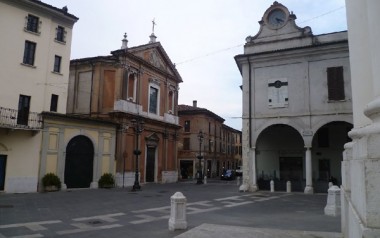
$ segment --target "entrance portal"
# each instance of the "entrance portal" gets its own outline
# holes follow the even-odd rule
[[[0,191],[3,190],[4,190],[5,180],[6,164],[7,156],[5,155],[0,155]]]
[[[148,147],[147,150],[146,170],[146,182],[154,182],[155,174],[155,154],[156,148],[154,147]]]
[[[69,188],[84,188],[89,187],[93,179],[93,166],[94,152],[94,148],[93,144],[91,140],[85,136],[75,136],[68,144],[66,150],[66,156],[64,177],[64,181],[68,189]]]

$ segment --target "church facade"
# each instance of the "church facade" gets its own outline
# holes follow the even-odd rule
[[[116,138],[115,165],[116,181],[118,186],[130,186],[135,184],[136,180],[143,183],[156,182],[174,182],[178,180],[177,163],[177,139],[180,127],[177,111],[179,83],[183,82],[178,72],[166,53],[160,42],[156,42],[156,37],[153,33],[148,44],[132,47],[127,46],[127,40],[125,35],[120,49],[111,52],[110,56],[99,56],[72,60],[70,66],[69,92],[66,112],[70,115],[77,115],[111,121],[119,125]]]
[[[266,10],[260,22],[260,31],[254,36],[247,36],[244,48],[244,53],[235,57],[236,62],[242,75],[243,107],[243,185],[252,191],[259,189],[269,189],[269,181],[274,180],[276,190],[285,190],[287,181],[291,181],[293,190],[307,193],[320,192],[327,192],[329,180],[333,179],[335,183],[341,184],[341,163],[344,144],[351,140],[346,133],[352,129],[352,101],[348,41],[347,32],[338,32],[320,35],[313,35],[311,27],[300,27],[296,25],[296,15],[291,12],[282,4],[275,2]]]

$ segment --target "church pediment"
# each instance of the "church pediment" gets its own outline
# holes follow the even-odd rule
[[[253,45],[257,49],[253,50],[248,50],[251,52],[244,52],[247,53],[254,53],[266,51],[271,50],[276,50],[280,48],[285,48],[305,45],[306,44],[310,44],[312,40],[312,31],[310,27],[306,27],[302,28],[297,26],[295,22],[296,16],[293,12],[289,12],[288,8],[281,4],[275,1],[265,12],[262,18],[259,22],[260,26],[259,32],[254,36],[248,36],[246,39],[246,49]],[[272,44],[275,42],[282,42],[282,46],[278,44]],[[264,44],[266,45],[261,47],[258,45],[263,45]]]
[[[160,138],[159,137],[156,133],[152,133],[152,134],[146,137],[145,136],[146,144],[149,146],[157,146],[159,142]]]

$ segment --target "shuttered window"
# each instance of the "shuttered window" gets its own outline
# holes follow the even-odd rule
[[[343,67],[341,66],[339,67],[333,67],[327,68],[327,74],[328,94],[328,100],[335,101],[340,100],[344,100],[345,98],[344,88]]]

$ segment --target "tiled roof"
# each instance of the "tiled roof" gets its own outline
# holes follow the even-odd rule
[[[28,0],[28,1],[33,3],[36,4],[40,5],[40,6],[49,8],[50,9],[58,12],[69,17],[74,19],[76,22],[79,18],[72,14],[68,13],[68,11],[67,11],[62,8],[58,8],[43,2],[38,0]]]
[[[226,121],[221,117],[211,111],[208,110],[208,109],[197,107],[181,104],[179,105],[178,106],[178,114],[180,117],[182,113],[182,115],[197,114],[205,114],[218,120],[222,122]]]

